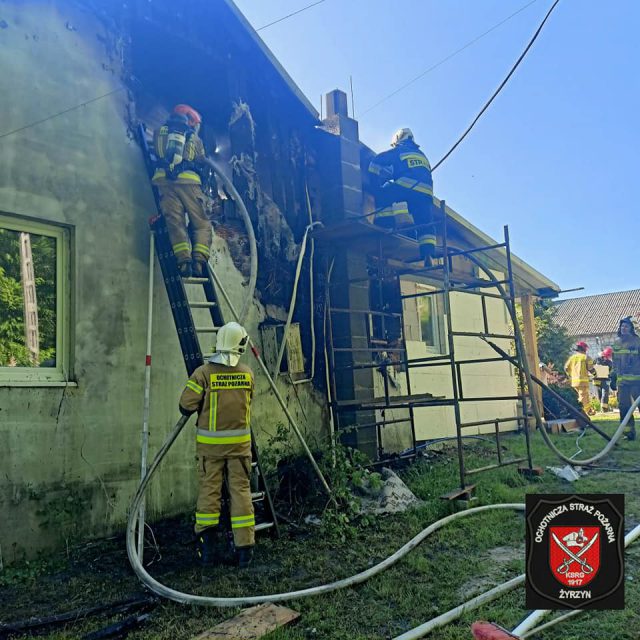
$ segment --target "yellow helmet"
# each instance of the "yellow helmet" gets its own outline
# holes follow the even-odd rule
[[[395,132],[391,141],[391,146],[394,147],[408,140],[415,140],[411,129],[407,128],[402,128]]]

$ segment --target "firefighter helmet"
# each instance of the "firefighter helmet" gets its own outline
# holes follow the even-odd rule
[[[413,141],[414,137],[411,129],[407,128],[402,128],[395,132],[391,142],[391,146],[394,147],[400,144],[409,140]]]
[[[621,319],[619,323],[619,326],[617,334],[619,338],[622,334],[621,329],[622,324],[626,324],[629,326],[631,334],[636,335],[634,324],[631,316],[627,316],[627,317]]]
[[[195,128],[201,124],[202,118],[200,114],[194,109],[190,106],[185,104],[178,104],[173,108],[173,113],[177,114],[181,114],[187,117],[189,125],[193,128]]]
[[[241,325],[236,322],[229,322],[219,329],[217,333],[216,346],[216,354],[223,354],[225,362],[228,366],[235,366],[238,362],[241,355],[245,353],[249,337],[245,329]]]
[[[576,343],[576,350],[586,352],[588,349],[588,345],[584,341],[580,341]]]

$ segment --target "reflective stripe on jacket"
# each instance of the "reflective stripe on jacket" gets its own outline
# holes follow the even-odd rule
[[[565,371],[571,382],[571,386],[576,387],[589,382],[589,371],[593,370],[593,361],[584,353],[577,352],[573,354],[567,361],[564,367]]]
[[[631,383],[640,381],[640,337],[633,335],[619,337],[612,346],[613,352],[613,357],[614,371],[617,376],[617,384]]]
[[[380,177],[380,184],[392,179],[396,185],[420,193],[431,196],[433,195],[433,183],[430,164],[426,156],[414,142],[409,141],[396,147],[376,155],[369,164],[368,172]]]
[[[187,411],[198,411],[196,438],[198,453],[212,457],[238,457],[251,455],[250,407],[254,388],[253,374],[250,368],[242,364],[231,367],[208,362],[195,370],[187,382],[180,399],[180,406]]]
[[[201,179],[198,173],[192,167],[178,172],[175,180],[171,180],[167,177],[165,168],[157,167],[152,180],[153,183],[161,183],[172,182],[180,184],[201,184]],[[183,163],[192,163],[205,157],[204,145],[196,133],[190,133],[184,146]],[[167,125],[164,125],[154,133],[154,149],[157,157],[161,160],[165,158],[165,154],[169,129]]]

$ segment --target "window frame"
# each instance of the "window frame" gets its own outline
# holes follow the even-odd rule
[[[71,227],[47,221],[41,221],[0,211],[0,228],[49,237],[55,239],[56,261],[56,367],[14,367],[0,366],[0,386],[75,386],[71,373],[71,300],[70,295]]]
[[[441,296],[444,294],[433,294],[428,296],[418,297],[416,301],[416,310],[421,337],[421,341],[424,345],[428,353],[435,355],[446,355],[444,326],[443,319],[444,313]],[[422,333],[422,326],[420,312],[420,305],[428,299],[431,301],[431,308],[433,337],[434,345],[427,344]],[[425,293],[430,291],[434,291],[438,288],[431,285],[415,282],[416,293]]]

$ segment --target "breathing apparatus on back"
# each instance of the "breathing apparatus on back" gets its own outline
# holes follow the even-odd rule
[[[168,178],[175,180],[178,172],[191,168],[185,160],[185,152],[189,137],[197,132],[201,123],[201,115],[188,105],[181,104],[176,106],[166,123],[167,133],[166,146],[162,162]]]
[[[163,159],[168,178],[176,179],[176,170],[183,161],[186,143],[189,136],[193,131],[189,125],[187,117],[183,114],[173,113],[169,118],[166,123],[168,129],[167,136],[165,155]]]

